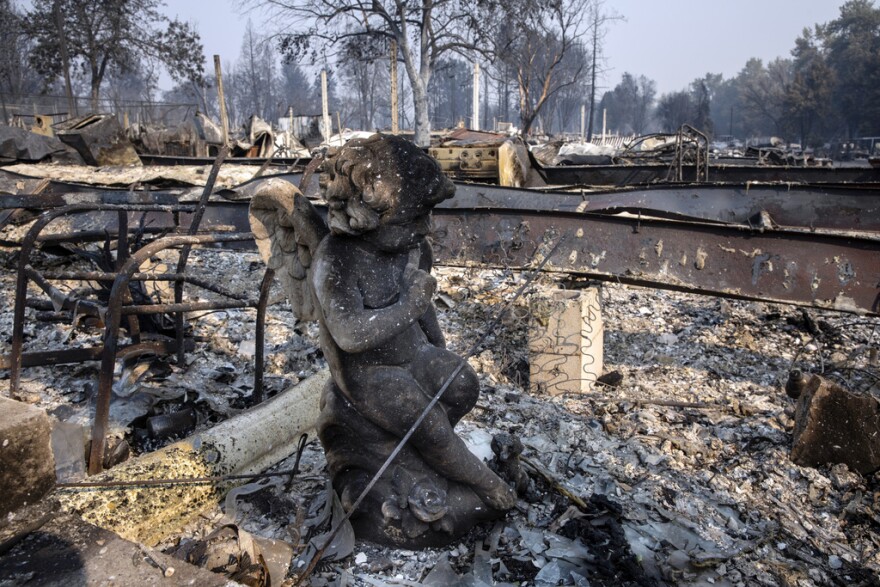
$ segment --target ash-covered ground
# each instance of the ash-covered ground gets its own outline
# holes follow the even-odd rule
[[[756,585],[877,585],[880,560],[880,476],[863,477],[841,465],[819,468],[798,467],[789,460],[794,404],[782,389],[791,368],[818,373],[857,390],[876,388],[880,319],[608,284],[588,284],[555,273],[539,277],[471,363],[481,376],[481,400],[458,429],[487,458],[491,436],[507,431],[521,440],[531,486],[504,520],[475,528],[468,536],[443,549],[407,551],[342,540],[339,560],[323,561],[310,578],[312,585]],[[182,368],[170,358],[154,357],[118,373],[111,432],[125,439],[135,453],[154,449],[172,439],[152,437],[145,428],[148,417],[193,408],[196,431],[247,408],[252,387],[255,313],[252,309],[192,313],[189,319],[196,345]],[[552,397],[528,392],[528,307],[555,287],[599,287],[605,326],[605,373],[618,372],[617,385],[599,385],[583,394]],[[277,482],[225,502],[161,546],[170,553],[200,540],[230,520],[252,535],[284,540],[303,553],[309,539],[327,529],[327,479],[320,445],[312,438],[303,453],[300,474],[290,483]],[[438,309],[450,348],[463,354],[479,336],[496,311],[521,283],[519,273],[440,267]],[[268,314],[266,381],[271,396],[324,367],[313,324],[297,324],[277,285]],[[60,420],[88,424],[98,363],[26,368],[21,399],[43,407]],[[50,310],[28,309],[25,350],[42,350],[100,342],[102,330],[81,319],[78,327]],[[191,268],[240,291],[255,294],[264,268],[255,253],[208,250],[193,255]],[[0,352],[9,353],[16,252],[2,251],[0,330],[5,333]],[[32,262],[39,270],[93,268],[91,261],[39,252]],[[64,292],[97,284],[57,283]],[[2,371],[0,393],[9,394],[8,373]],[[188,288],[188,300],[211,296]],[[285,583],[303,568],[294,562]],[[147,291],[167,301],[168,291]]]

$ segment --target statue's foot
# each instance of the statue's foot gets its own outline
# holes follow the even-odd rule
[[[383,515],[383,518],[386,524],[391,520],[399,520],[402,516],[402,509],[398,506],[396,497],[392,496],[392,497],[384,501],[381,507],[381,511]]]
[[[493,473],[492,476],[495,479],[490,478],[487,483],[473,486],[473,489],[482,500],[487,505],[497,510],[508,510],[515,506],[517,497],[516,493],[513,489]]]
[[[404,533],[408,538],[415,538],[420,536],[429,530],[429,525],[407,512],[403,516],[401,520],[401,526]]]
[[[432,523],[431,527],[434,531],[439,532],[445,533],[450,535],[454,535],[455,528],[452,520],[450,516],[445,516],[437,521]]]

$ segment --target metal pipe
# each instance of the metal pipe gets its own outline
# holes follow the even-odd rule
[[[210,197],[213,191],[220,168],[229,151],[228,144],[224,144],[213,164],[197,207],[193,215],[188,231],[189,236],[197,233],[200,224]],[[177,359],[177,365],[183,366],[185,358],[185,348],[183,344],[184,334],[184,320],[183,313],[181,312],[175,315],[175,329],[178,346]],[[176,273],[184,274],[191,248],[185,245],[180,253]],[[184,282],[178,280],[174,287],[174,299],[177,304],[182,303]],[[219,76],[219,57],[215,55],[215,61]]]
[[[197,311],[207,311],[229,309],[254,308],[258,304],[258,300],[250,299],[252,300],[227,302],[220,301],[208,302],[187,302],[167,304],[125,305],[121,307],[121,314],[125,316],[138,315],[190,312]]]
[[[260,293],[257,308],[255,344],[255,370],[254,379],[253,402],[255,404],[261,403],[263,399],[264,356],[265,350],[265,320],[269,294],[275,273],[273,269],[267,267],[260,286]]]

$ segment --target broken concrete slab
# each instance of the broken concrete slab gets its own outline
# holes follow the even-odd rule
[[[0,554],[0,584],[8,585],[26,584],[63,587],[74,585],[190,585],[200,587],[217,587],[231,584],[225,577],[123,539],[113,533],[86,522],[73,515],[48,513],[34,520],[18,519],[12,526],[25,528],[9,539],[4,531],[3,545],[9,545],[8,552]]]
[[[191,479],[233,474],[247,474],[261,472],[294,453],[300,436],[314,427],[318,417],[320,395],[329,378],[329,372],[324,370],[271,399],[208,430],[154,452],[126,462],[102,474],[89,478],[89,482],[133,481],[159,479]],[[206,484],[133,485],[96,491],[91,488],[59,490],[59,498],[64,510],[78,513],[87,521],[117,533],[125,538],[152,545],[178,530],[210,506],[217,503],[228,484],[218,483]]]
[[[3,474],[0,478],[0,494],[3,498],[0,502],[0,517],[5,518],[7,514],[27,504],[42,498],[55,485],[55,470],[50,440],[51,436],[51,427],[49,419],[44,410],[0,396],[0,470]]]
[[[817,375],[810,375],[800,391],[796,408],[791,460],[801,466],[821,466],[840,463],[864,475],[870,474],[880,469],[880,400],[870,395],[851,392]]]

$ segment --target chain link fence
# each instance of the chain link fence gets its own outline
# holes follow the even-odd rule
[[[0,111],[6,124],[28,127],[34,124],[36,116],[51,116],[53,124],[72,118],[92,113],[110,113],[115,115],[121,123],[174,127],[193,118],[198,106],[194,103],[176,103],[106,98],[98,99],[96,110],[90,97],[74,97],[71,103],[66,96],[56,95],[13,95],[0,93]]]

